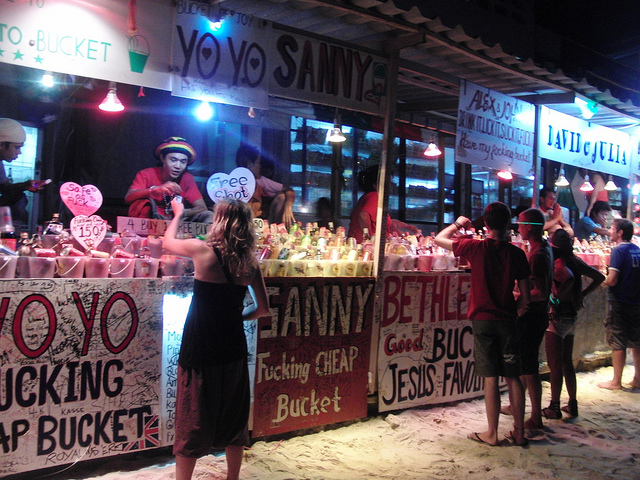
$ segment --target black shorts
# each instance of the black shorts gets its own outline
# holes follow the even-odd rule
[[[640,305],[632,305],[610,300],[608,314],[605,323],[606,336],[608,345],[614,350],[624,350],[627,348],[640,348]]]
[[[475,371],[478,376],[485,377],[520,377],[519,345],[515,319],[513,320],[473,320]]]
[[[517,319],[518,333],[520,337],[520,349],[521,371],[521,375],[530,375],[538,373],[539,369],[539,357],[540,347],[549,323],[548,302],[536,302],[529,304],[529,310],[521,317]]]

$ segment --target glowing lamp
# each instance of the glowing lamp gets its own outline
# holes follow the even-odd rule
[[[508,170],[500,170],[497,174],[498,177],[503,180],[509,181],[513,179],[513,177],[512,173]]]
[[[589,176],[588,173],[585,177],[584,183],[580,186],[580,191],[585,192],[590,192],[594,190],[594,188],[592,184],[591,184],[589,180]]]
[[[105,98],[99,106],[100,109],[107,112],[118,112],[124,110],[124,106],[118,98],[116,92],[116,87],[115,82],[110,82],[108,92]]]
[[[430,142],[427,147],[423,153],[425,156],[430,157],[435,157],[440,156],[442,152],[434,142]]]

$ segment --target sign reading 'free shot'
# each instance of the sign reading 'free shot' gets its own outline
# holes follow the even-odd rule
[[[215,173],[207,180],[207,191],[212,201],[217,202],[226,198],[234,198],[242,201],[248,204],[255,190],[256,184],[255,178],[252,172],[248,169],[244,167],[238,167],[229,174],[221,172]]]

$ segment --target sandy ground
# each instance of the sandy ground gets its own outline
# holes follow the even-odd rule
[[[559,479],[602,480],[609,479],[632,480],[640,477],[640,390],[609,391],[598,388],[597,384],[612,378],[612,367],[604,367],[592,372],[578,374],[578,393],[580,416],[574,420],[547,420],[543,431],[529,433],[534,438],[527,448],[512,446],[490,447],[466,439],[468,432],[481,431],[486,427],[483,399],[469,401],[450,406],[407,410],[378,416],[342,427],[282,440],[256,442],[246,453],[241,475],[243,480],[312,480],[413,479],[516,480]],[[39,471],[10,478],[62,480],[79,479],[110,480],[155,480],[175,478],[175,465],[171,456],[140,454],[135,457],[125,456],[102,459],[98,463],[74,465],[63,472]],[[226,468],[224,457],[211,455],[198,460],[193,479],[224,479]],[[505,436],[512,427],[511,417],[501,416],[500,433]],[[549,398],[549,383],[543,382],[543,405],[547,406]],[[633,366],[626,366],[622,384],[631,381]],[[504,393],[503,404],[508,401]]]

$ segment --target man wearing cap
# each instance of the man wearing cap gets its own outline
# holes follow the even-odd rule
[[[213,212],[207,208],[193,176],[185,170],[195,161],[196,153],[192,146],[188,144],[184,138],[178,137],[170,137],[162,142],[155,150],[155,155],[162,162],[160,166],[147,168],[138,172],[125,197],[125,201],[129,206],[129,216],[145,218],[172,218],[169,209],[171,200],[177,195],[181,196],[185,205],[184,217],[185,221],[211,223],[213,218]]]
[[[11,183],[5,172],[4,164],[0,161],[0,206],[10,206],[12,211],[13,222],[28,223],[28,214],[26,210],[27,199],[23,191],[28,190],[34,192],[41,190],[44,185],[41,181],[29,180],[19,183]],[[0,118],[0,160],[10,163],[19,156],[26,139],[26,134],[21,124],[13,119],[5,118]]]

